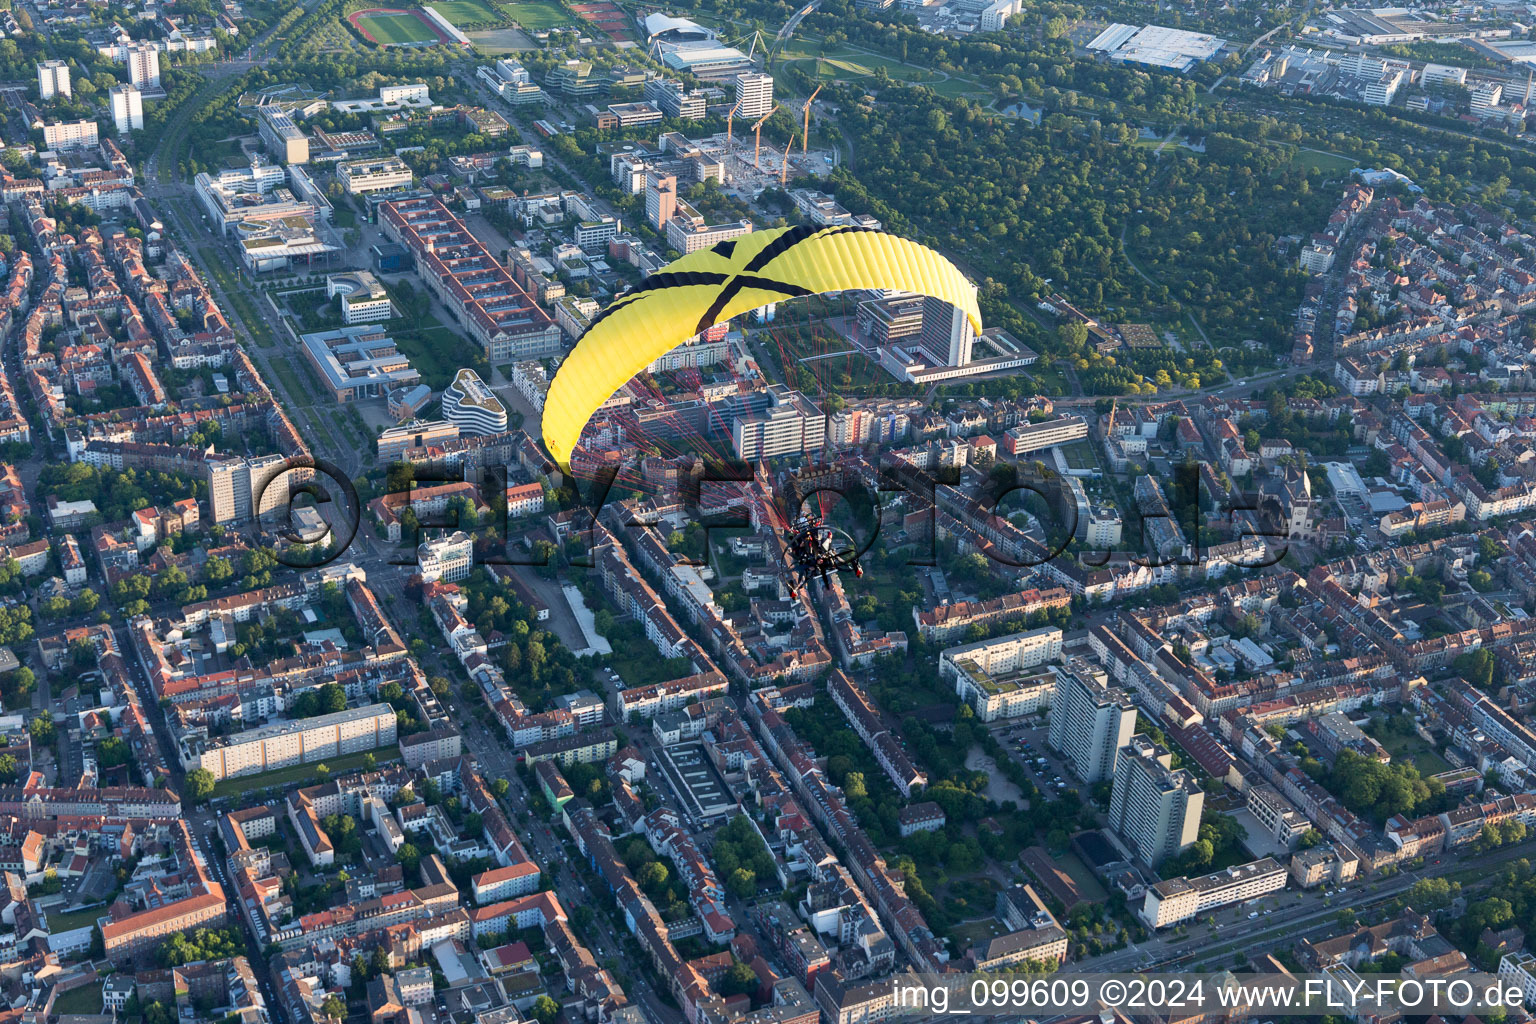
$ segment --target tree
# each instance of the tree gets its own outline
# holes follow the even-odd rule
[[[397,860],[408,875],[417,871],[421,857],[421,852],[414,844],[407,842],[400,846],[396,853]]]
[[[50,711],[43,710],[29,724],[29,733],[34,743],[45,746],[53,744],[56,735],[56,731]]]
[[[739,960],[735,960],[716,987],[720,995],[727,996],[752,993],[758,988],[759,982],[756,974],[749,965]]]
[[[212,773],[206,769],[197,768],[187,772],[185,781],[186,795],[195,804],[202,803],[212,796],[216,781]]]
[[[636,873],[636,880],[642,888],[650,892],[659,891],[665,887],[670,876],[666,866],[659,862],[653,860],[641,866]]]
[[[535,1001],[531,1009],[532,1016],[541,1024],[552,1024],[559,1015],[560,1011],[559,1004],[547,994],[542,994]]]
[[[370,969],[374,976],[388,972],[391,966],[390,955],[381,945],[375,948],[371,958]]]
[[[1407,905],[1422,913],[1430,913],[1447,908],[1460,893],[1460,885],[1445,878],[1425,878],[1415,883],[1408,892],[1406,897]]]
[[[347,707],[346,691],[342,686],[336,683],[327,683],[319,688],[320,708],[319,714],[333,714],[345,711]]]
[[[27,698],[35,687],[35,674],[28,666],[21,666],[0,679],[0,691],[4,692],[6,706],[13,706],[18,700]]]
[[[321,1008],[324,1015],[330,1020],[339,1022],[346,1016],[346,1007],[345,1002],[333,993],[324,1002]]]
[[[331,814],[322,819],[322,826],[339,854],[349,854],[357,852],[361,846],[361,837],[358,831],[356,820],[349,814]]]
[[[131,748],[126,741],[118,737],[110,737],[97,745],[96,753],[98,765],[104,769],[132,763],[134,759]]]
[[[737,868],[727,876],[726,885],[729,891],[739,899],[746,899],[754,894],[757,887],[756,876],[752,871],[746,868]]]

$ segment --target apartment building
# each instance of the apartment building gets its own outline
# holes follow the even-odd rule
[[[51,150],[75,150],[97,146],[99,142],[99,131],[97,123],[93,120],[81,120],[69,122],[57,122],[43,125],[44,145]]]
[[[1154,868],[1166,858],[1178,854],[1197,839],[1205,794],[1187,771],[1171,769],[1171,752],[1144,735],[1137,735],[1122,749],[1115,769],[1109,817],[1109,824],[1135,852],[1140,862]]]
[[[211,456],[205,463],[205,479],[208,485],[211,518],[215,524],[241,523],[286,510],[289,503],[289,483],[287,460],[282,456],[274,454],[245,457],[230,455]]]
[[[981,720],[987,722],[1029,714],[1050,706],[1056,690],[1055,673],[1027,671],[1061,657],[1063,633],[1058,627],[1043,627],[988,640],[948,648],[940,654],[939,671],[941,679],[953,682],[961,700],[971,705]]]
[[[64,60],[48,60],[37,64],[37,73],[40,99],[45,102],[59,96],[68,99],[72,98],[71,77],[70,65]]]
[[[1068,758],[1079,778],[1091,784],[1113,778],[1121,751],[1130,743],[1135,728],[1136,708],[1128,693],[1074,671],[1064,671],[1059,674],[1050,722],[1049,741],[1051,747]]]
[[[397,720],[393,707],[380,703],[312,718],[272,723],[258,728],[221,737],[192,734],[181,738],[181,759],[184,769],[204,768],[220,779],[249,775],[374,749],[395,743]]]
[[[1193,919],[1200,914],[1216,908],[1253,899],[1286,888],[1286,869],[1271,857],[1242,865],[1237,865],[1197,878],[1180,877],[1156,883],[1147,890],[1139,915],[1150,928],[1160,929]]]
[[[138,88],[130,84],[120,84],[109,89],[109,102],[116,129],[121,136],[133,131],[142,130],[144,126],[142,93]]]
[[[129,83],[142,90],[154,91],[161,89],[161,75],[159,61],[159,48],[151,43],[142,43],[125,49],[124,58],[129,74]]]
[[[754,122],[768,115],[774,108],[773,96],[774,80],[770,75],[754,72],[747,72],[737,76],[735,80],[736,116],[749,122]]]

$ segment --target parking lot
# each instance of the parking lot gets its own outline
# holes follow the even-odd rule
[[[1059,794],[1070,788],[1077,788],[1079,783],[1071,773],[1067,762],[1048,748],[1049,727],[1040,716],[1025,716],[1020,718],[992,724],[992,730],[995,737],[1014,759],[1024,765],[1030,778],[1041,790]]]

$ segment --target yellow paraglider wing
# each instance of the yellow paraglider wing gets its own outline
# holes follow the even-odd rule
[[[548,451],[561,467],[568,469],[571,452],[592,414],[633,376],[662,355],[708,327],[774,301],[832,291],[881,288],[904,290],[944,300],[963,310],[975,331],[982,331],[975,288],[949,260],[923,245],[883,232],[863,228],[802,226],[751,233],[677,260],[620,297],[594,319],[551,382],[542,416],[542,436]]]

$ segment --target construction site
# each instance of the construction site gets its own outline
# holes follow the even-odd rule
[[[783,107],[778,103],[756,121],[737,130],[737,109],[732,109],[727,118],[727,131],[698,141],[707,151],[721,159],[725,168],[726,184],[743,198],[755,198],[768,188],[783,188],[792,179],[799,176],[819,177],[837,166],[841,156],[836,149],[809,149],[808,143],[813,107],[817,95],[821,90],[820,86],[799,106],[801,114],[798,137],[792,136],[787,145],[781,148],[762,140],[762,126]]]

